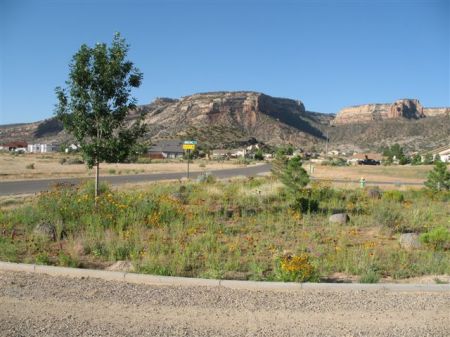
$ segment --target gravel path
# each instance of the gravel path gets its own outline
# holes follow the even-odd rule
[[[450,336],[450,293],[409,292],[346,290],[253,291],[228,289],[221,287],[183,287],[142,285],[93,279],[79,279],[3,271],[0,275],[0,336],[190,336],[387,336]]]

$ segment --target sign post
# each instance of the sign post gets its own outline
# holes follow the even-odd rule
[[[187,179],[189,179],[189,167],[191,152],[191,150],[195,150],[196,144],[197,146],[197,141],[192,140],[190,141],[184,141],[183,145],[183,149],[186,150],[187,150],[188,155],[187,166]]]

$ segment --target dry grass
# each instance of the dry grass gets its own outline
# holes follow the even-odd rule
[[[360,166],[338,167],[314,165],[314,173],[311,175],[315,178],[328,179],[345,179],[351,181],[359,180],[363,176],[369,184],[372,181],[395,182],[401,181],[402,182],[421,183],[425,181],[428,173],[433,167],[432,165],[414,166]],[[309,170],[309,165],[305,165],[305,169]]]
[[[78,158],[75,156],[57,153],[47,154],[33,154],[13,155],[9,153],[0,153],[0,176],[2,180],[12,180],[41,179],[63,177],[85,177],[94,174],[93,170],[89,170],[84,164],[60,164],[60,160],[64,158]],[[158,173],[181,172],[186,171],[186,163],[178,161],[163,162],[147,164],[134,163],[128,164],[102,164],[100,168],[101,175],[105,175]],[[211,171],[236,167],[236,162],[216,162],[203,160],[205,161],[196,161],[190,164],[190,171],[195,172]],[[34,169],[29,167],[34,163]]]

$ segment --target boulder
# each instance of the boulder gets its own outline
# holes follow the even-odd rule
[[[49,240],[56,241],[56,226],[52,224],[43,222],[39,224],[34,228],[33,233],[36,236]]]
[[[347,213],[336,213],[338,214],[334,214],[329,217],[329,221],[330,223],[345,224],[350,220],[350,218]]]
[[[106,268],[106,270],[111,271],[128,272],[132,272],[136,270],[130,261],[117,261],[112,265]]]
[[[372,199],[379,199],[381,198],[381,194],[380,190],[375,188],[372,188],[367,191],[367,193],[368,197]]]
[[[205,183],[214,181],[214,177],[211,172],[203,172],[197,176],[196,181],[199,183]]]
[[[408,250],[418,249],[421,248],[421,243],[419,240],[419,235],[415,233],[405,233],[400,235],[399,239],[399,243],[402,248]]]

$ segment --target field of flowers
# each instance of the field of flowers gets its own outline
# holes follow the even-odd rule
[[[448,193],[433,193],[423,190],[374,192],[367,189],[347,190],[337,189],[325,184],[314,184],[306,190],[311,206],[298,207],[275,177],[263,177],[229,181],[183,182],[160,183],[135,191],[117,191],[103,185],[101,196],[94,200],[92,183],[78,186],[58,186],[22,206],[0,210],[0,260],[79,267],[104,268],[119,260],[130,260],[136,272],[153,274],[211,278],[298,281],[332,280],[336,273],[355,276],[362,282],[376,282],[385,277],[399,279],[430,274],[450,274],[450,197]],[[400,247],[398,239],[399,235],[406,232],[420,233],[420,247],[410,250]],[[349,214],[351,220],[344,224],[329,223],[329,215],[343,211]]]

